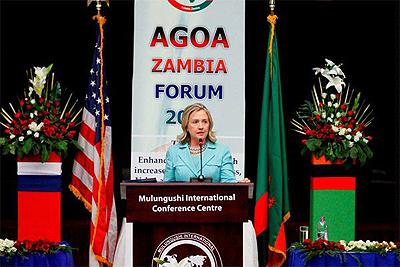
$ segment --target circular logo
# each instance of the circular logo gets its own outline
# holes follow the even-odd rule
[[[211,4],[213,0],[168,0],[169,3],[173,6],[179,10],[186,12],[196,12],[204,9],[210,5]]]
[[[170,235],[160,243],[154,253],[153,258],[157,258],[165,262],[164,264],[159,264],[153,261],[151,267],[159,266],[161,267],[167,262],[166,266],[180,266],[189,267],[193,266],[200,267],[223,267],[222,261],[219,253],[215,245],[206,237],[196,233],[186,232]]]

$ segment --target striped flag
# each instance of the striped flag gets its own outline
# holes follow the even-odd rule
[[[256,200],[254,220],[254,225],[258,242],[259,262],[259,266],[281,266],[284,262],[286,258],[286,241],[284,225],[290,216],[289,200],[287,174],[285,133],[280,76],[278,48],[277,43],[277,38],[275,33],[276,15],[269,15],[267,19],[270,24],[270,29],[268,45],[269,49],[267,55],[261,118],[260,127],[260,135],[256,190]]]
[[[89,258],[89,266],[102,266],[104,263],[111,267],[112,265],[117,238],[117,219],[113,187],[113,166],[111,148],[112,138],[111,134],[110,103],[107,93],[107,88],[105,66],[103,60],[103,25],[105,22],[105,18],[100,16],[96,16],[97,22],[97,36],[92,66],[82,121],[78,142],[84,149],[76,154],[73,169],[72,180],[69,187],[76,197],[80,199],[91,213],[91,232]]]

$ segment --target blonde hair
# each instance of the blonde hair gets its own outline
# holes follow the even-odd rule
[[[209,122],[209,130],[207,136],[207,140],[212,142],[214,143],[218,140],[215,136],[215,132],[212,130],[213,126],[213,121],[210,113],[208,109],[203,104],[199,103],[195,103],[195,104],[190,105],[185,108],[182,116],[182,120],[181,127],[183,132],[179,135],[177,137],[178,141],[182,144],[184,144],[190,141],[190,135],[188,131],[189,118],[192,113],[195,112],[202,110],[207,114]]]

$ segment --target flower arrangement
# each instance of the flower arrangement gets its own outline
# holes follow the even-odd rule
[[[8,112],[2,108],[0,113],[5,121],[0,123],[5,128],[3,137],[0,137],[0,146],[3,150],[3,154],[17,154],[21,158],[31,153],[36,155],[41,153],[42,161],[46,161],[53,150],[60,155],[66,154],[68,145],[72,144],[81,150],[81,146],[73,138],[76,133],[77,119],[82,109],[78,110],[74,109],[77,101],[70,105],[72,93],[63,105],[61,98],[62,92],[61,87],[59,82],[54,82],[54,72],[50,81],[50,72],[53,64],[47,67],[34,67],[35,73],[34,78],[31,69],[29,83],[30,83],[29,92],[24,91],[24,98],[18,98],[18,106],[16,109],[10,102],[9,105],[12,110]]]
[[[71,252],[75,249],[62,242],[51,242],[47,240],[42,240],[32,241],[28,240],[20,241],[15,241],[11,240],[7,239],[0,239],[0,256],[5,256],[9,260],[13,255],[18,255],[24,258],[29,254],[34,253],[45,255],[59,251]]]
[[[322,255],[325,253],[333,257],[338,256],[342,261],[344,256],[342,252],[378,252],[381,256],[385,256],[387,252],[395,252],[400,261],[400,242],[395,243],[383,241],[384,242],[370,241],[371,240],[363,241],[362,240],[356,241],[350,241],[347,243],[346,241],[342,240],[338,242],[329,241],[320,239],[313,242],[309,239],[305,239],[302,243],[298,242],[294,243],[289,247],[288,251],[294,250],[298,250],[305,253],[303,255],[305,264],[310,260],[314,258]],[[358,258],[350,254],[348,254],[356,260],[360,265],[361,263]]]
[[[305,263],[311,259],[322,255],[326,253],[331,256],[335,256],[338,252],[344,252],[346,247],[339,242],[336,242],[320,239],[313,242],[309,239],[305,239],[302,243],[297,242],[291,245],[290,249],[289,247],[289,251],[291,250],[298,249],[305,252],[304,255],[304,259]]]
[[[344,163],[347,168],[355,161],[359,161],[362,167],[365,163],[367,158],[371,158],[373,154],[368,145],[373,137],[366,135],[365,130],[373,121],[370,105],[366,105],[364,100],[360,105],[361,97],[361,93],[356,94],[354,89],[350,90],[350,86],[345,84],[345,75],[341,69],[341,65],[337,65],[326,58],[326,65],[322,68],[312,68],[318,77],[319,85],[319,91],[314,85],[311,91],[312,101],[306,101],[299,109],[296,113],[298,119],[292,119],[291,124],[295,127],[293,130],[305,136],[302,142],[304,146],[301,152],[303,156],[305,152],[310,151],[318,158],[324,155],[327,161],[335,162],[340,159]],[[324,79],[321,82],[321,75]]]

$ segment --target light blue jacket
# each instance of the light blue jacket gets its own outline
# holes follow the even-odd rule
[[[188,143],[184,144],[178,143],[168,148],[166,156],[166,166],[163,181],[169,182],[176,181],[189,181],[191,177],[196,177],[200,174],[200,156],[191,156]],[[204,177],[211,177],[214,182],[237,182],[233,166],[233,162],[231,154],[227,146],[211,142],[207,142],[206,150],[203,153],[203,173]],[[198,160],[198,164],[194,163]]]

